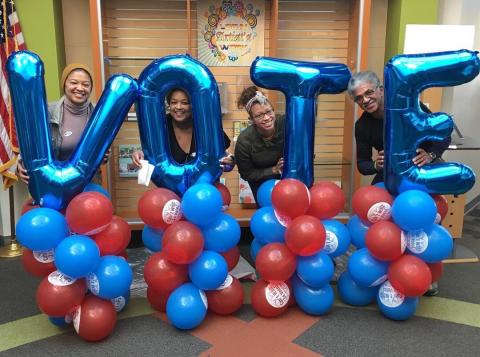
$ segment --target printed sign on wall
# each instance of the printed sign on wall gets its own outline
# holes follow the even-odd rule
[[[250,66],[255,57],[264,55],[264,32],[265,4],[264,0],[211,0],[197,2],[198,44],[198,59],[208,66]]]

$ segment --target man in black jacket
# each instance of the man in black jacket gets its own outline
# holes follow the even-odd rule
[[[383,181],[384,149],[383,137],[384,113],[384,89],[377,75],[371,71],[363,71],[353,75],[349,81],[347,90],[350,96],[364,111],[355,124],[355,134],[357,153],[357,167],[361,174],[366,175],[371,175],[375,174],[372,184]],[[414,164],[420,167],[428,163],[440,161],[443,153],[448,147],[451,141],[450,136],[442,141],[424,141],[417,150],[417,154],[413,159]],[[430,114],[430,110],[420,102],[421,109]],[[378,152],[373,160],[373,148]]]

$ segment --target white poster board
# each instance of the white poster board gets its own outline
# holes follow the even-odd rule
[[[406,27],[404,47],[404,54],[428,53],[435,52],[450,51],[464,49],[473,50],[475,29],[474,25],[420,25],[408,24]]]

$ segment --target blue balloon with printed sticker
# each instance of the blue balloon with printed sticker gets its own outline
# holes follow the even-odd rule
[[[172,325],[181,330],[188,330],[197,327],[205,318],[207,311],[207,299],[204,292],[191,283],[185,283],[173,291],[167,300],[166,311],[167,316]]]

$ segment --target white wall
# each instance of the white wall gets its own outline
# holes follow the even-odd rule
[[[480,147],[480,76],[477,76],[472,82],[459,86],[444,90],[442,101],[442,110],[452,115],[457,125],[463,134],[477,139]],[[452,25],[475,25],[475,32],[474,49],[480,49],[480,2],[477,0],[439,0],[439,24]],[[462,162],[471,167],[477,173],[477,182],[472,190],[467,193],[467,203],[480,194],[480,156],[478,151],[465,151],[447,151],[445,155],[446,161],[455,161]]]

